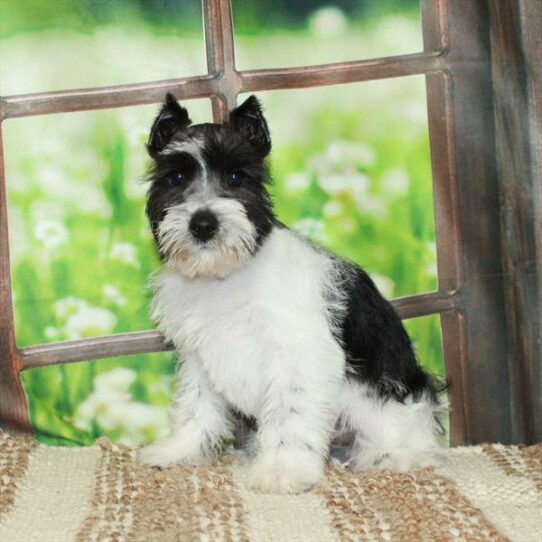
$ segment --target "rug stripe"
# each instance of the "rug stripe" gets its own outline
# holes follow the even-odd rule
[[[24,476],[27,470],[29,457],[32,452],[38,445],[36,441],[28,436],[19,436],[16,438],[9,436],[0,430],[0,520],[13,507],[17,494],[20,481]]]
[[[121,541],[126,540],[125,536],[126,530],[131,527],[133,521],[131,499],[136,490],[134,460],[134,452],[126,447],[122,446],[113,446],[105,439],[100,442],[101,448],[94,475],[92,493],[89,502],[86,516],[77,534],[74,542],[100,542],[107,540]]]
[[[530,446],[506,446],[498,444],[484,444],[482,447],[483,452],[491,459],[493,463],[507,475],[523,477],[530,479],[537,489],[542,492],[542,444]]]
[[[249,490],[246,483],[247,475],[246,464],[237,463],[232,466],[232,471],[247,512],[247,521],[248,537],[251,542],[267,542],[271,541],[284,542],[339,542],[339,538],[332,528],[323,499],[313,492],[296,495],[273,495],[257,493]]]
[[[95,449],[48,448],[40,445],[30,456],[26,473],[21,480],[16,502],[0,525],[0,541],[5,542],[71,542],[86,515],[92,491],[92,485],[95,465],[100,453]]]
[[[324,498],[335,528],[342,542],[358,542],[367,540],[384,541],[418,542],[422,540],[464,540],[484,542],[491,541],[504,542],[508,539],[501,535],[476,507],[459,492],[453,481],[437,474],[434,469],[428,468],[408,474],[388,471],[370,473],[354,472],[333,461],[329,466],[326,479],[315,489]]]
[[[523,542],[539,542],[542,538],[541,526],[540,495],[532,482],[528,477],[515,475],[516,468],[498,466],[488,455],[483,452],[482,447],[478,446],[469,448],[452,448],[447,455],[446,463],[438,470],[445,475],[454,480],[461,493],[483,512],[486,517],[505,535],[511,539]]]
[[[246,513],[239,492],[232,475],[230,466],[232,461],[231,457],[222,457],[217,461],[197,467],[189,466],[179,466],[162,470],[157,470],[136,464],[138,489],[133,500],[133,523],[125,538],[131,542],[147,542],[156,540],[193,541],[203,540],[208,541],[249,542],[245,520]]]
[[[526,468],[525,471],[525,475],[531,479],[537,489],[542,493],[542,442],[541,444],[530,446],[519,446],[519,452],[525,463]],[[542,511],[541,513],[541,523],[542,521]]]

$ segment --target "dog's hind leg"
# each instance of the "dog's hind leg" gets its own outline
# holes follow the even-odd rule
[[[138,461],[151,466],[166,467],[181,463],[197,464],[219,451],[224,440],[232,437],[230,413],[224,399],[213,390],[197,359],[189,358],[180,365],[177,388],[173,405],[170,411],[170,434],[161,440],[144,447],[138,451]]]
[[[377,470],[386,469],[404,471],[438,463],[440,458],[440,447],[438,441],[443,432],[441,427],[435,416],[440,408],[429,395],[423,394],[415,400],[409,395],[401,402],[391,397],[383,399],[368,386],[351,379],[346,382],[342,397],[341,424],[355,433],[354,441],[349,462],[352,468],[360,470]]]

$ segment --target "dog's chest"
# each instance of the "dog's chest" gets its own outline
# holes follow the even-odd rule
[[[308,258],[300,258],[299,248],[296,254],[291,254],[288,262],[284,262],[284,250],[261,255],[259,260],[245,270],[221,281],[187,281],[173,272],[164,272],[158,281],[153,306],[153,316],[167,339],[172,340],[182,356],[194,356],[199,360],[214,388],[239,410],[248,415],[257,416],[262,398],[271,378],[284,368],[289,354],[319,339],[327,330],[322,329],[324,309],[322,305],[321,276],[323,269]]]

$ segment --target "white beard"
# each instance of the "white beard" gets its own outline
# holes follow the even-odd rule
[[[256,231],[254,226],[248,219],[243,205],[236,200],[224,198],[214,198],[205,202],[204,206],[198,201],[190,201],[170,208],[159,227],[158,236],[161,250],[168,255],[168,265],[188,278],[224,278],[237,268],[250,260],[256,245]],[[220,225],[218,232],[211,240],[204,244],[197,242],[189,230],[190,219],[195,212],[203,207],[213,212],[216,216]]]

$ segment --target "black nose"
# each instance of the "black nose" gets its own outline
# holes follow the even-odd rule
[[[205,242],[212,238],[218,229],[219,224],[215,215],[209,210],[200,210],[195,213],[190,220],[189,229],[192,234],[199,240]]]

